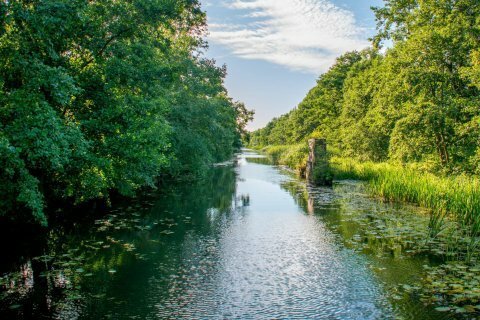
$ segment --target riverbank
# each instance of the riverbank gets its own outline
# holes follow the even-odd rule
[[[400,201],[415,204],[432,210],[432,214],[444,216],[448,215],[456,219],[464,225],[470,225],[473,232],[480,229],[480,213],[480,180],[475,177],[466,175],[444,176],[437,175],[420,169],[412,165],[408,166],[395,165],[388,163],[360,162],[353,159],[331,156],[330,161],[332,173],[337,180],[351,179],[369,181],[369,190],[373,195],[381,197],[387,201]],[[262,151],[271,157],[275,163],[288,166],[300,173],[304,172],[308,155],[308,148],[306,144],[288,146],[271,146],[263,148]]]
[[[478,287],[480,276],[480,270],[478,266],[480,259],[480,179],[466,175],[454,175],[450,176],[435,174],[413,164],[403,166],[386,163],[362,162],[333,155],[330,158],[330,167],[335,180],[358,180],[365,181],[367,191],[371,196],[380,198],[387,202],[397,202],[408,203],[426,208],[429,216],[428,228],[424,231],[422,246],[418,245],[416,251],[437,256],[441,262],[440,266],[426,268],[422,287],[417,289],[426,301],[437,303],[441,311],[473,312],[480,299],[480,291]],[[299,174],[303,174],[306,163],[308,151],[306,144],[289,146],[270,146],[260,150],[268,155],[278,164],[289,166]]]

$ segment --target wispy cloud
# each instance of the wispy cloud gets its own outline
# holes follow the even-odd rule
[[[338,7],[328,0],[231,0],[223,3],[234,13],[243,18],[243,23],[236,22],[222,23],[210,22],[210,30],[209,41],[226,46],[234,55],[247,59],[257,59],[267,61],[293,69],[317,74],[326,71],[338,56],[348,51],[365,48],[368,44],[365,38],[366,30],[358,25],[352,12]]]

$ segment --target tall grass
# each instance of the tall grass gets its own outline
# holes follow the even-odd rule
[[[330,161],[334,175],[335,179],[340,180],[350,179],[359,180],[370,180],[378,176],[381,171],[388,171],[388,165],[383,163],[363,162],[361,163],[349,158],[332,157]]]
[[[368,182],[369,191],[373,194],[381,197],[388,201],[398,201],[416,204],[431,210],[430,232],[432,237],[441,232],[446,215],[455,219],[470,238],[480,237],[480,178],[465,175],[445,176],[437,175],[413,166],[403,166],[386,163],[361,162],[351,159],[332,156],[330,162],[335,180],[349,179],[364,180]],[[269,146],[261,150],[271,156],[275,163],[288,166],[303,174],[308,156],[308,147],[305,143],[295,145]]]
[[[303,144],[289,145],[268,146],[260,150],[270,156],[276,164],[284,165],[296,170],[299,173],[303,174],[305,170],[309,152],[307,143],[301,143]]]
[[[347,178],[367,180],[370,192],[389,201],[400,201],[413,203],[432,210],[431,229],[432,233],[440,232],[441,226],[446,215],[452,216],[468,232],[470,237],[480,237],[480,178],[465,175],[449,176],[440,176],[427,172],[423,172],[413,168],[393,165],[385,163],[358,162],[351,159],[333,158],[332,163],[336,179],[343,179]]]

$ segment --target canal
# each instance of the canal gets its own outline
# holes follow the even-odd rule
[[[6,249],[0,267],[0,319],[288,319],[441,319],[446,316],[425,305],[412,290],[420,281],[424,266],[435,263],[425,256],[409,254],[408,237],[415,237],[416,228],[429,222],[420,209],[409,206],[386,204],[367,196],[362,184],[354,181],[336,182],[333,188],[311,187],[287,170],[272,165],[267,158],[247,149],[230,162],[216,165],[204,180],[163,189],[117,205],[104,215],[65,227],[53,227],[48,233],[27,236],[24,243],[3,243]],[[415,223],[402,225],[407,220]]]

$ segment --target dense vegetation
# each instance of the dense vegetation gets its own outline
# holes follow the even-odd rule
[[[251,116],[243,104],[231,102],[223,85],[226,70],[215,66],[214,61],[203,58],[202,53],[206,46],[201,37],[205,27],[205,16],[196,0],[112,0],[98,1],[76,0],[18,0],[0,2],[0,215],[47,223],[45,208],[53,199],[78,203],[99,198],[107,198],[112,191],[131,196],[141,187],[154,187],[162,177],[199,173],[209,163],[228,158],[239,144],[244,125]]]
[[[308,137],[325,137],[330,145],[343,156],[364,160],[404,163],[420,162],[433,170],[480,173],[480,138],[479,134],[480,116],[479,99],[480,81],[480,4],[473,0],[444,0],[408,1],[390,0],[385,2],[385,7],[375,9],[378,23],[378,34],[373,40],[373,47],[360,52],[349,52],[338,58],[334,66],[319,78],[316,85],[296,109],[270,123],[264,128],[255,132],[251,138],[251,143],[256,146],[302,144]],[[384,40],[392,40],[394,45],[383,54],[379,48]]]

